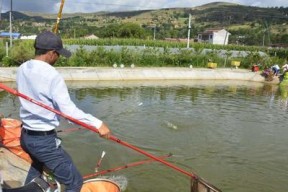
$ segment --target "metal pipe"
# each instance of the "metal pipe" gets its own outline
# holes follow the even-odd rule
[[[10,15],[9,19],[10,23],[10,49],[12,46],[12,3],[13,5],[12,0],[10,0],[11,4],[10,14],[8,15]]]
[[[189,21],[188,28],[187,41],[187,48],[191,47],[190,46],[190,37],[191,23],[191,14],[189,14]]]

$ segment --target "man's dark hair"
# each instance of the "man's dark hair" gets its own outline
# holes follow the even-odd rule
[[[37,56],[45,54],[50,51],[52,50],[39,49],[35,49],[35,55]]]
[[[40,49],[36,47],[36,40],[34,43],[35,53],[36,57],[37,56],[45,54],[50,51],[52,50],[44,49]]]

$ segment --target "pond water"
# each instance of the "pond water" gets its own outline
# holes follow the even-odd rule
[[[269,192],[273,191],[281,192],[288,191],[288,155],[287,100],[286,96],[278,86],[258,83],[235,81],[151,81],[143,82],[68,82],[72,100],[83,110],[92,114],[105,121],[113,132],[113,135],[154,155],[159,156],[172,153],[173,157],[166,159],[183,169],[197,174],[224,191],[231,192]],[[99,170],[103,170],[121,166],[147,158],[139,153],[113,142],[99,138],[95,133],[85,130],[62,133],[63,145],[72,157],[83,175],[92,174],[103,150],[106,154]],[[129,168],[107,174],[108,176],[117,175],[125,176],[128,180],[127,192],[190,191],[190,181],[187,176],[157,162],[154,162]],[[17,98],[2,91],[0,95],[0,112],[17,119],[19,103]],[[66,129],[78,127],[63,120],[60,129]],[[15,87],[13,83],[9,85]]]

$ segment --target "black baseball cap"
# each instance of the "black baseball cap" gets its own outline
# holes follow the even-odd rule
[[[61,38],[52,32],[50,31],[45,31],[37,35],[34,45],[35,49],[52,50],[54,50],[61,55],[62,55],[68,58],[69,57],[71,56],[71,52],[66,49],[63,48],[63,44]]]

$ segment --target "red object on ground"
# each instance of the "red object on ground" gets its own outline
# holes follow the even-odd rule
[[[252,72],[256,72],[259,71],[259,66],[257,65],[253,65],[252,68]]]

